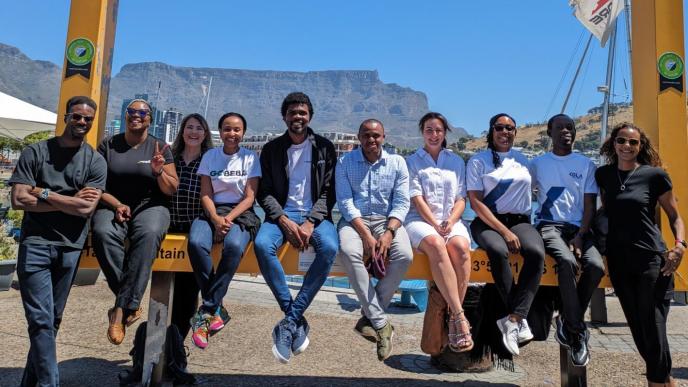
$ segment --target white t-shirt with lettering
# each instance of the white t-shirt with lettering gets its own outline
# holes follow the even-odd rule
[[[254,177],[261,177],[261,170],[259,160],[256,153],[243,147],[239,148],[239,151],[231,155],[225,154],[221,146],[207,151],[203,156],[198,171],[198,175],[209,176],[213,187],[213,203],[238,203],[243,199],[247,180]]]
[[[598,188],[595,179],[596,166],[590,159],[576,152],[565,156],[558,156],[549,152],[532,160],[530,168],[533,181],[533,187],[537,189],[537,197],[540,208],[536,215],[536,224],[544,221],[562,223],[569,223],[580,227],[583,215],[584,194],[597,194]]]
[[[313,205],[311,195],[311,175],[312,153],[312,145],[310,141],[306,140],[300,144],[293,144],[287,149],[288,161],[288,170],[289,188],[287,198],[284,209],[286,211],[310,211]]]
[[[495,213],[500,214],[517,214],[530,215],[531,209],[531,177],[528,169],[529,161],[523,154],[513,149],[508,152],[498,152],[501,163],[498,169],[494,167],[492,150],[487,149],[476,154],[469,159],[466,169],[466,185],[468,191],[481,191],[483,195],[483,203]]]

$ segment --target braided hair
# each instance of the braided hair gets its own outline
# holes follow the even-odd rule
[[[506,117],[510,119],[514,122],[514,125],[516,125],[516,121],[509,115],[505,113],[498,113],[491,118],[489,122],[489,128],[486,137],[487,146],[491,150],[492,154],[493,164],[496,169],[501,165],[501,161],[499,155],[496,150],[494,144],[493,140],[494,126],[498,119],[502,117]]]

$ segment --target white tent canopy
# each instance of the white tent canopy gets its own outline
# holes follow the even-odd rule
[[[22,139],[28,135],[37,132],[49,130],[55,130],[58,115],[54,113],[11,96],[4,93],[0,92],[0,136],[18,139]]]

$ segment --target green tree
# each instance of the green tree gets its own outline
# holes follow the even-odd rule
[[[25,137],[23,141],[23,146],[25,147],[32,144],[45,140],[46,140],[54,136],[54,132],[49,130],[50,131],[44,131],[33,133]]]

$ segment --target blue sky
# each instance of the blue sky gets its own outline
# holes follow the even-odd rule
[[[445,114],[454,126],[460,126],[477,135],[486,128],[489,117],[498,112],[509,112],[520,123],[542,121],[559,110],[587,35],[582,26],[573,16],[567,0],[516,1],[510,0],[478,1],[437,0],[433,1],[389,0],[373,1],[352,0],[345,2],[319,1],[260,1],[250,2],[195,0],[154,0],[142,1],[120,0],[113,68],[113,75],[126,63],[157,61],[182,66],[301,71],[341,69],[373,69],[378,71],[382,80],[425,92],[431,109]],[[62,66],[70,4],[67,0],[23,0],[4,3],[0,20],[0,42],[18,47],[32,59],[48,60]],[[566,113],[578,116],[603,101],[596,87],[604,83],[607,53],[595,39],[591,48],[593,54],[582,70],[580,86],[574,91]],[[615,102],[630,102],[630,85],[625,26],[620,24],[615,89]]]

